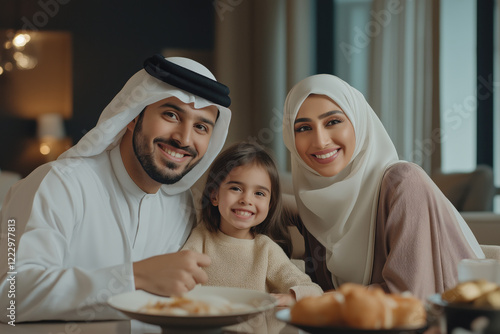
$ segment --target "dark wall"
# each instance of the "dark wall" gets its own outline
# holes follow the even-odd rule
[[[165,48],[178,48],[212,50],[214,42],[214,10],[212,1],[201,0],[30,0],[0,0],[0,28],[24,27],[41,30],[63,30],[72,32],[73,50],[73,102],[74,106],[72,118],[66,122],[66,131],[75,143],[89,130],[95,125],[100,114],[104,108],[121,88],[128,78],[141,68],[143,60],[152,54],[161,52]],[[26,136],[34,136],[36,127],[33,121],[20,120],[6,115],[0,109],[0,169],[9,169],[18,149],[16,142]]]

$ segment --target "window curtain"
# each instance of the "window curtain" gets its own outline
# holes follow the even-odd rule
[[[215,7],[215,70],[217,79],[229,86],[231,100],[232,119],[226,145],[241,141],[253,141],[267,147],[273,154],[281,170],[287,169],[288,153],[282,139],[282,117],[284,100],[289,89],[301,79],[313,74],[315,54],[313,31],[314,2],[298,0],[254,0],[250,1],[236,0],[217,0],[213,2]]]
[[[495,212],[500,213],[500,130],[500,84],[494,85],[494,110],[497,111],[494,117],[495,126],[494,127],[494,146],[494,161],[493,165],[494,169],[494,180],[496,187],[496,192],[494,208]],[[494,49],[494,72],[493,77],[496,82],[500,82],[500,0],[496,0],[495,9],[495,18]]]
[[[371,21],[365,26],[365,38],[371,38],[370,75],[370,81],[368,99],[372,107],[378,114],[394,143],[401,159],[417,163],[429,174],[441,167],[441,141],[439,99],[439,1],[431,0],[374,0],[370,16]]]

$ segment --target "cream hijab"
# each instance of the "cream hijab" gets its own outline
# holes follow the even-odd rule
[[[345,282],[353,282],[366,285],[370,283],[374,255],[375,229],[379,194],[382,178],[387,168],[400,161],[395,148],[381,122],[361,93],[337,77],[330,75],[321,74],[309,77],[301,81],[292,88],[286,99],[284,107],[283,130],[284,142],[291,154],[292,173],[295,196],[300,215],[307,229],[326,249],[326,264],[332,275],[332,281],[336,287]],[[327,96],[337,103],[348,117],[354,127],[356,146],[350,162],[340,173],[332,177],[322,177],[300,158],[295,146],[294,121],[303,102],[311,94],[318,94]],[[478,258],[484,258],[481,248],[466,223],[455,208],[450,204],[458,223],[465,237]]]
[[[127,124],[133,120],[148,105],[169,97],[176,97],[184,103],[194,103],[194,108],[198,109],[213,105],[217,107],[220,113],[214,128],[207,151],[201,160],[191,171],[175,184],[161,186],[167,194],[173,195],[186,191],[200,178],[221,150],[223,146],[227,136],[231,115],[231,111],[227,108],[185,91],[159,80],[148,74],[143,68],[129,79],[122,89],[103,111],[96,126],[92,129],[74,146],[60,156],[58,160],[66,159],[67,168],[77,167],[79,159],[67,159],[69,158],[88,157],[97,155],[118,145],[125,131]],[[165,58],[171,62],[191,70],[211,79],[216,80],[212,73],[204,66],[190,59],[181,57]]]
[[[326,264],[332,275],[333,282],[336,287],[345,282],[354,282],[362,284],[369,284],[373,260],[375,227],[379,190],[382,177],[387,167],[398,161],[398,156],[395,148],[382,124],[361,93],[337,77],[330,75],[321,74],[306,78],[293,87],[286,99],[284,109],[283,130],[284,142],[291,154],[293,183],[295,195],[301,217],[308,230],[327,249]],[[311,94],[326,95],[338,104],[352,123],[355,132],[356,144],[350,163],[338,174],[332,177],[323,177],[307,165],[300,157],[295,147],[294,121],[303,102]]]

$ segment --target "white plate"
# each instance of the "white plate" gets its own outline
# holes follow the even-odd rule
[[[151,314],[138,310],[142,307],[150,302],[171,300],[167,297],[162,297],[140,290],[113,296],[108,299],[108,304],[133,319],[167,328],[192,330],[217,328],[236,324],[245,321],[254,316],[260,313],[273,308],[277,305],[278,300],[267,293],[258,291],[238,288],[198,286],[185,295],[187,297],[219,296],[224,298],[232,303],[247,304],[252,307],[248,310],[221,315],[209,316],[196,316],[192,315],[186,316],[160,315]]]
[[[275,313],[276,318],[291,325],[306,331],[306,332],[316,334],[344,334],[342,333],[351,334],[369,334],[406,334],[423,333],[423,327],[417,328],[407,328],[375,330],[360,329],[348,327],[326,326],[313,326],[298,324],[291,322],[290,309],[284,309],[279,311]]]

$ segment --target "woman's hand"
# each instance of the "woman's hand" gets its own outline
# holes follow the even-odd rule
[[[276,306],[283,307],[289,307],[293,305],[296,301],[296,300],[293,294],[270,294],[278,300],[278,305]]]

